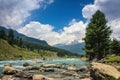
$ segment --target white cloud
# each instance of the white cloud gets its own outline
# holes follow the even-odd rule
[[[85,24],[81,21],[77,22],[75,22],[69,26],[68,27],[64,27],[63,31],[60,36],[60,38],[63,39],[59,41],[62,41],[59,43],[70,44],[76,42],[82,42],[82,38],[85,36],[85,32],[86,24]],[[72,19],[72,21],[73,21],[73,20]]]
[[[112,27],[110,28],[114,31],[113,32],[111,36],[111,37],[115,39],[120,40],[120,19],[114,19],[116,20],[109,21],[108,25]]]
[[[61,32],[56,32],[54,31],[54,27],[48,24],[42,24],[39,22],[31,21],[28,25],[27,23],[24,27],[20,27],[26,20],[31,14],[31,10],[32,11],[34,10],[43,7],[41,8],[46,9],[46,7],[49,3],[50,4],[54,2],[54,0],[0,0],[0,23],[3,27],[4,26],[8,28],[12,28],[15,29],[21,33],[22,33],[28,36],[40,39],[45,40],[50,44],[52,45],[59,44],[70,44],[75,42],[78,43],[76,42],[81,42],[83,37],[84,37],[85,30],[86,24],[85,24],[81,21],[77,22],[76,19],[74,19],[70,22],[68,26],[63,28]]]
[[[21,24],[25,22],[27,17],[28,17],[32,14],[30,12],[34,10],[42,7],[43,5],[43,7],[47,5],[48,4],[50,4],[54,1],[52,0],[0,0],[0,19],[1,17],[0,22],[0,24],[3,26],[15,29],[19,28]]]
[[[82,10],[82,14],[84,18],[90,19],[92,16],[96,11],[98,9],[96,5],[88,4],[90,5],[86,5]]]
[[[32,21],[28,24],[27,24],[23,27],[19,28],[21,24],[25,22],[27,18],[31,15],[31,11],[42,7],[42,8],[46,9],[46,6],[54,2],[54,0],[0,0],[0,24],[2,24],[4,26],[16,29],[21,33],[25,34],[25,35],[39,39],[46,40],[50,45],[61,44],[70,44],[75,43],[82,42],[82,39],[85,35],[85,30],[88,22],[84,23],[82,22],[84,21],[76,21],[76,19],[71,20],[71,21],[68,25],[63,28],[61,32],[55,32],[54,30],[54,26],[52,26],[48,24],[43,24],[39,22]],[[83,17],[88,19],[88,21],[91,17],[93,13],[94,14],[97,9],[99,9],[103,12],[104,12],[107,17],[108,21],[109,19],[108,25],[110,25],[113,30],[113,32],[112,37],[116,38],[120,40],[120,31],[119,33],[120,27],[120,10],[119,8],[120,0],[95,0],[93,4],[89,4],[85,6],[82,10]]]
[[[18,32],[25,34],[25,35],[39,39],[42,39],[47,41],[50,45],[61,44],[71,44],[75,42],[77,43],[78,42],[82,42],[82,38],[85,36],[85,32],[86,24],[85,24],[81,21],[77,22],[73,22],[75,23],[67,27],[64,27],[63,31],[59,33],[60,32],[56,32],[52,29],[54,29],[54,27],[48,24],[42,24],[38,22],[31,22],[23,27],[19,29],[18,28]]]
[[[57,36],[59,36],[59,34],[58,33],[53,31],[54,27],[48,24],[42,24],[38,22],[30,22],[30,23],[19,29],[18,28],[18,32],[22,33],[28,36],[39,39],[46,40],[48,43],[53,44],[56,42]]]
[[[106,17],[108,20],[108,25],[112,27],[111,28],[113,31],[112,37],[116,38],[116,39],[120,40],[120,31],[119,33],[120,27],[120,11],[119,7],[120,3],[120,0],[95,0],[93,4],[89,4],[84,7],[82,11],[83,17],[88,19],[89,20],[94,13],[95,13],[97,9],[101,10],[104,14],[105,12]]]

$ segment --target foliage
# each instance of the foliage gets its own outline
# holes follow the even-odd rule
[[[107,77],[101,80],[120,80],[120,78],[118,79],[116,79],[112,77]]]
[[[39,50],[44,50],[49,51],[56,52],[58,56],[62,57],[66,55],[71,56],[75,55],[74,56],[76,55],[72,53],[63,49],[61,49],[47,45],[43,45],[32,42],[27,41],[23,41],[23,45],[22,46],[27,48],[29,50],[34,51],[35,48],[39,53],[41,51]]]
[[[40,55],[35,53],[35,52],[30,51],[23,48],[21,48],[17,46],[13,45],[12,47],[6,40],[0,39],[0,60],[4,60],[15,59],[27,59],[40,58]]]
[[[11,29],[9,29],[8,38],[8,43],[12,45],[14,44],[14,31]]]
[[[7,36],[4,30],[2,29],[0,29],[0,39],[6,39],[7,37]]]
[[[107,56],[105,59],[105,61],[110,62],[119,62],[120,60],[120,56]]]
[[[84,49],[87,55],[89,55],[89,60],[91,60],[95,59],[95,58],[99,60],[103,58],[105,55],[109,53],[110,41],[110,37],[109,37],[112,31],[109,29],[111,28],[106,25],[107,24],[107,20],[105,19],[105,15],[100,11],[99,10],[92,16],[92,20],[91,18],[89,25],[88,23],[88,26],[86,30],[86,37],[84,38],[85,42],[85,47]]]
[[[111,44],[111,53],[113,54],[120,55],[120,42],[114,39]]]

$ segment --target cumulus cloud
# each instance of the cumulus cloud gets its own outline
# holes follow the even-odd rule
[[[120,3],[120,0],[95,0],[93,4],[89,4],[85,6],[82,10],[83,17],[88,19],[88,21],[91,17],[96,11],[97,10],[99,9],[100,10],[104,13],[105,13],[106,17],[108,20],[108,25],[112,27],[111,28],[113,31],[112,37],[114,37],[119,40],[120,40],[120,31],[119,33],[120,27],[120,11],[119,7]]]
[[[71,26],[66,27],[65,26],[61,32],[56,32],[54,31],[54,27],[48,24],[42,24],[39,22],[34,22],[36,21],[32,22],[31,22],[23,27],[19,29],[18,28],[18,32],[25,34],[25,35],[39,39],[42,39],[47,41],[50,45],[61,44],[71,44],[75,42],[78,43],[78,42],[82,42],[82,38],[85,36],[84,32],[85,34],[85,30],[86,24],[85,24],[81,21],[77,22],[73,22],[75,23],[70,25]]]
[[[119,8],[120,0],[95,0],[93,4],[91,4],[85,5],[82,11],[84,19],[85,18],[91,18],[91,17],[94,13],[94,11],[95,13],[97,9],[98,11],[98,9],[105,13],[108,19],[111,20],[118,18],[120,18],[120,14],[119,16],[120,10]]]
[[[92,16],[96,11],[97,10],[98,10],[97,6],[92,4],[88,4],[90,5],[86,5],[82,10],[82,14],[84,18],[90,19]]]
[[[34,38],[46,40],[48,43],[53,44],[57,41],[55,41],[59,35],[58,33],[53,31],[54,27],[48,24],[42,24],[39,22],[35,22],[33,21],[23,27],[19,29],[18,28],[18,32],[22,33],[26,35]]]
[[[32,11],[36,9],[41,8],[46,9],[47,5],[52,3],[55,1],[53,0],[0,0],[0,23],[1,25],[6,27],[9,28],[15,29],[19,32],[31,37],[39,39],[46,40],[49,44],[53,45],[58,44],[71,44],[75,42],[75,43],[83,41],[82,40],[82,39],[84,36],[86,24],[85,25],[82,21],[78,21],[77,23],[76,19],[73,19],[68,25],[68,26],[63,28],[61,32],[56,32],[54,31],[54,27],[48,24],[43,24],[39,22],[32,21],[29,23],[25,25],[22,26],[24,27],[20,27],[27,19],[31,14]]]
[[[0,23],[3,27],[4,26],[8,28],[12,28],[15,29],[19,28],[21,24],[25,22],[27,17],[28,17],[32,14],[30,12],[36,9],[46,6],[48,4],[50,4],[54,1],[52,0],[0,0],[0,19],[1,17],[0,22]]]
[[[17,31],[31,37],[39,39],[46,40],[50,45],[61,44],[73,44],[82,42],[82,39],[85,35],[85,30],[88,22],[84,23],[83,21],[78,21],[75,19],[71,20],[71,22],[67,25],[69,26],[64,26],[62,30],[59,32],[54,31],[54,26],[47,24],[43,24],[39,22],[33,21],[32,21],[29,23],[20,28],[20,25],[24,23],[29,16],[31,15],[31,11],[36,10],[34,9],[42,8],[46,9],[46,6],[54,2],[54,0],[0,0],[0,24],[7,27],[17,29]],[[112,27],[111,28],[113,31],[112,37],[120,40],[120,31],[119,33],[120,27],[120,10],[119,8],[120,0],[95,0],[93,4],[89,4],[84,6],[84,7],[82,10],[83,17],[89,20],[96,11],[98,9],[105,13],[106,17],[108,20],[108,25]]]
[[[65,27],[64,26],[63,31],[60,36],[60,39],[63,39],[59,41],[62,41],[59,43],[69,44],[76,43],[80,42],[78,43],[82,42],[82,38],[85,36],[85,32],[86,24],[81,21],[77,22],[74,21],[74,24],[72,19],[72,24],[67,27]]]
[[[117,19],[113,20],[109,22],[108,23],[109,26],[111,26],[111,28],[113,31],[112,35],[111,36],[112,39],[115,39],[120,40],[120,19]]]

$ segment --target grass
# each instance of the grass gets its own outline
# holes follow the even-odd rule
[[[116,66],[119,72],[120,70],[120,56],[107,56],[105,59],[105,61],[106,63],[115,67]],[[120,79],[119,78],[119,80],[120,80]]]
[[[109,56],[105,58],[105,61],[108,62],[120,62],[120,56]]]
[[[120,78],[118,79],[116,79],[112,77],[107,77],[101,80],[120,80]]]
[[[15,59],[13,60],[24,59],[33,59],[47,57],[55,56],[56,58],[56,53],[54,52],[41,50],[40,49],[39,53],[36,51],[30,51],[24,48],[21,48],[15,45],[12,46],[9,44],[8,43],[6,40],[2,40],[1,38],[0,43],[0,60],[8,60]]]

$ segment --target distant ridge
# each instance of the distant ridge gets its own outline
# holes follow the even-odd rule
[[[83,49],[83,48],[85,44],[84,42],[82,43],[80,43],[68,45],[61,44],[53,45],[56,47],[67,50],[73,53],[80,54],[78,55],[83,54],[85,53]]]
[[[27,36],[18,32],[15,30],[14,31],[14,35],[15,37],[19,36],[20,37],[24,39],[22,40],[24,40],[37,43],[44,45],[48,45],[48,44],[45,40],[41,40],[30,37]],[[7,34],[9,30],[10,29],[3,28],[5,27],[0,26],[0,29],[3,29]]]
[[[73,54],[72,52],[62,49],[51,46],[49,44],[48,45],[46,41],[32,38],[24,35],[25,34],[18,33],[18,32],[14,30],[14,35],[15,37],[19,37],[23,39],[23,43],[25,47],[29,47],[29,50],[33,51],[31,50],[36,49],[37,52],[38,50],[38,54],[40,50],[41,51],[42,49],[42,53],[46,52],[46,51],[50,52],[48,51],[55,53],[57,53],[57,56],[61,57],[66,56],[79,56],[77,54]],[[0,29],[3,29],[7,34],[9,31],[9,29],[7,29],[4,27],[0,26]],[[44,55],[46,55],[45,53]],[[40,53],[41,55],[41,52]]]

